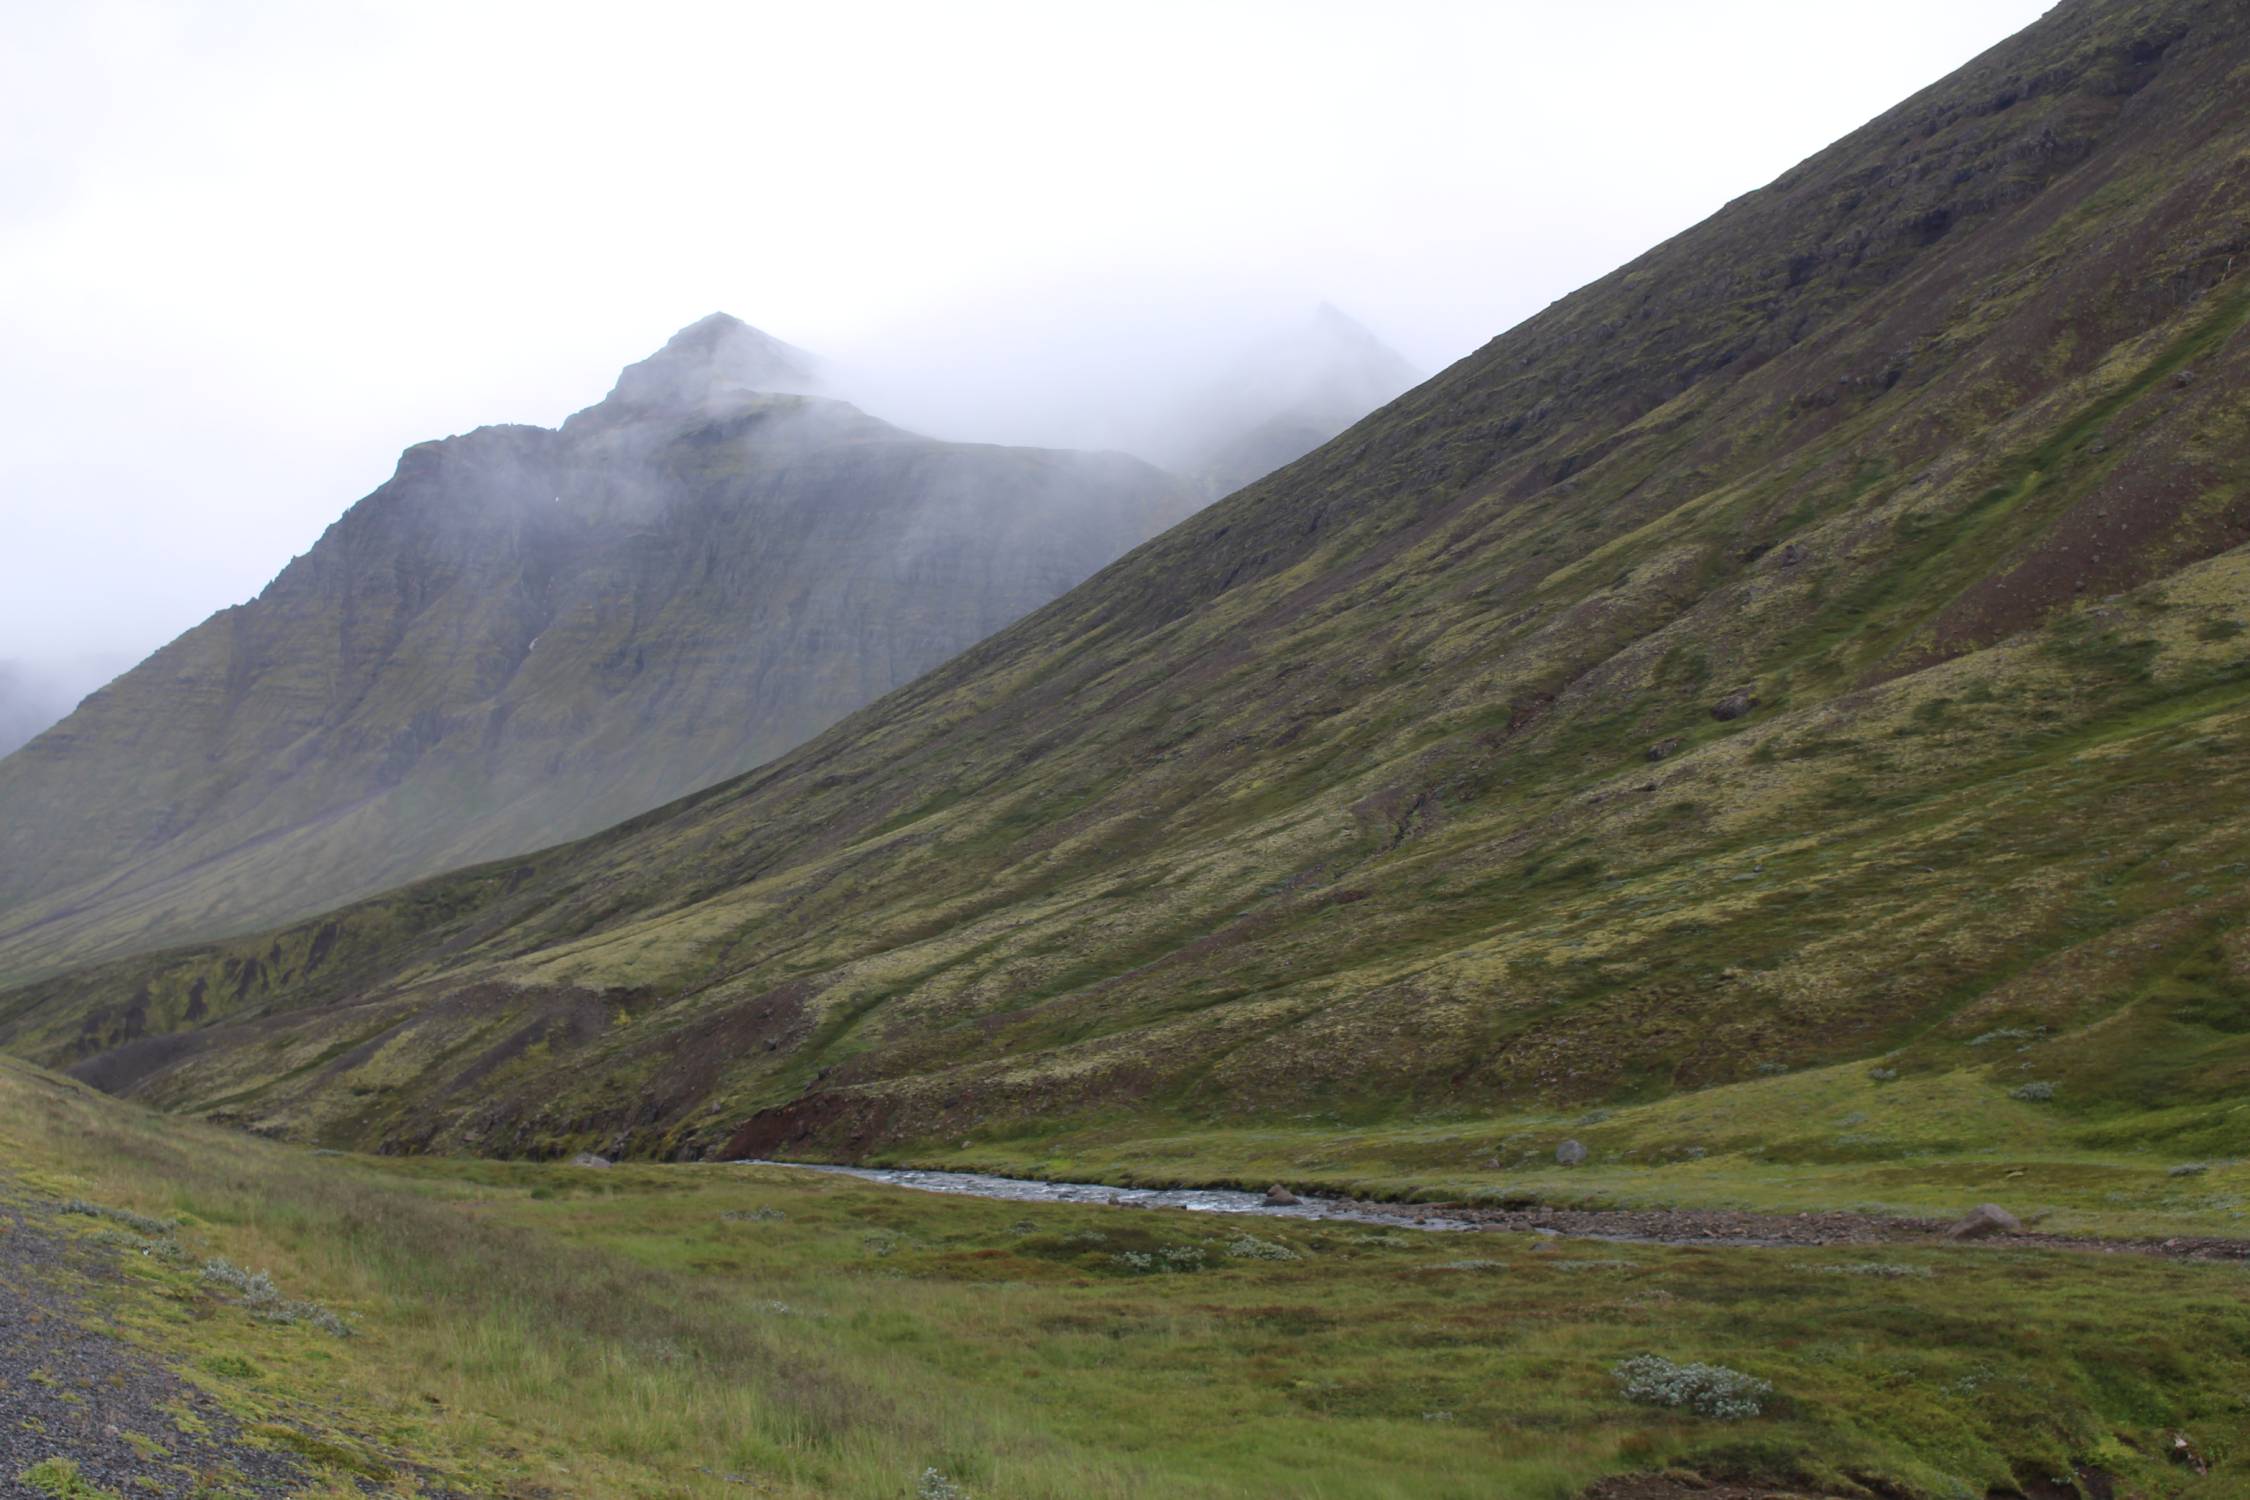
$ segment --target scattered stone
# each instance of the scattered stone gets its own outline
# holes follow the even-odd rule
[[[1682,736],[1669,736],[1650,745],[1646,752],[1646,759],[1651,762],[1660,762],[1675,753],[1682,744]]]
[[[1947,1236],[1952,1239],[1961,1240],[1979,1239],[1999,1234],[2013,1234],[2022,1232],[2023,1225],[2015,1216],[1997,1205],[1988,1203],[1978,1206],[1948,1229]]]
[[[1577,1166],[1585,1162],[1589,1155],[1588,1149],[1576,1139],[1567,1139],[1558,1145],[1555,1151],[1555,1158],[1558,1164],[1567,1167]]]
[[[2209,1171],[2209,1164],[2204,1162],[2191,1162],[2174,1166],[2167,1170],[2170,1177],[2181,1177],[2203,1175]]]
[[[1743,717],[1758,706],[1758,700],[1753,693],[1745,689],[1727,695],[1711,708],[1710,713],[1714,720],[1729,721]]]
[[[589,1152],[579,1154],[573,1157],[569,1164],[578,1167],[602,1169],[610,1168],[613,1164],[611,1160],[601,1155]]]
[[[1297,1206],[1302,1200],[1282,1184],[1276,1183],[1269,1187],[1264,1196],[1264,1201],[1267,1206]]]

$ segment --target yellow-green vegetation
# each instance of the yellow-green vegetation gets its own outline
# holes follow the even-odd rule
[[[2250,80],[2250,35],[2214,0],[2080,0],[1679,238],[1547,310],[1308,458],[1206,510],[1042,610],[766,768],[583,841],[411,886],[285,930],[77,972],[0,995],[0,1046],[165,1106],[337,1146],[511,1156],[927,1153],[971,1147],[1026,1158],[1066,1132],[1439,1128],[1699,1098],[1787,1073],[1884,1069],[1963,1103],[1942,1149],[2250,1155],[2232,1100],[2250,1080],[2250,499],[2249,116],[2217,106]],[[1869,1162],[1938,1148],[1874,1129],[1817,1150]]]
[[[16,1478],[32,1492],[56,1500],[119,1500],[114,1492],[95,1486],[83,1478],[74,1462],[67,1459],[49,1459],[30,1466]]]
[[[913,1496],[930,1471],[971,1497],[1566,1497],[1605,1474],[1669,1469],[1793,1482],[1837,1494],[1979,1495],[2085,1464],[2143,1495],[2221,1496],[2249,1449],[2250,1310],[2240,1266],[1968,1247],[1811,1249],[1674,1248],[938,1197],[774,1169],[719,1165],[615,1167],[327,1156],[147,1113],[10,1062],[0,1065],[0,1184],[19,1201],[81,1200],[168,1222],[194,1253],[267,1268],[282,1288],[340,1311],[354,1336],[261,1319],[213,1291],[191,1263],[124,1252],[119,1281],[89,1287],[137,1337],[235,1410],[254,1440],[278,1443],[339,1483],[365,1477],[389,1493],[446,1485],[486,1494]],[[1632,1401],[1616,1367],[1643,1358],[1718,1366],[1773,1387],[1755,1417]],[[2178,1433],[2213,1467],[2207,1478],[2169,1457]],[[108,1220],[80,1213],[55,1220],[89,1236]]]
[[[2250,1104],[2238,1099],[2084,1122],[2041,1101],[2018,1099],[1973,1071],[1884,1079],[1858,1064],[1790,1073],[1640,1105],[1435,1121],[1224,1126],[1123,1114],[1103,1124],[874,1152],[874,1162],[1136,1186],[1263,1186],[1278,1181],[1321,1194],[1403,1202],[1856,1213],[1949,1221],[1977,1202],[2001,1201],[2048,1233],[2146,1240],[2203,1235],[2250,1239],[2250,1158],[2211,1145],[2240,1139]],[[2002,1038],[2009,1070],[2041,1042]],[[1583,1164],[1562,1166],[1555,1150],[1568,1140],[1587,1148]]]

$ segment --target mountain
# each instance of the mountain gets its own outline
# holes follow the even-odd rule
[[[1175,482],[1130,457],[934,442],[813,394],[821,375],[812,357],[723,314],[688,327],[560,429],[495,426],[407,450],[391,480],[355,505],[251,603],[222,611],[126,673],[0,765],[0,972],[24,972],[292,919],[418,876],[589,832],[767,760],[1063,591],[1186,511]]]
[[[2250,40],[2232,0],[2065,1],[2034,26],[1707,220],[1533,317],[1304,459],[1197,514],[1058,599],[762,769],[579,842],[429,880],[269,933],[86,970],[0,995],[0,1043],[118,1091],[272,1132],[374,1147],[544,1154],[603,1144],[651,1155],[982,1151],[1036,1168],[1067,1132],[1159,1174],[1194,1139],[1324,1132],[1306,1162],[1374,1152],[1381,1171],[1472,1149],[1480,1162],[1573,1118],[1593,1147],[1678,1153],[1748,1117],[1822,1119],[1834,1099],[1913,1102],[1912,1128],[1850,1121],[1754,1142],[1781,1162],[1976,1154],[2006,1129],[2050,1152],[2250,1152],[2238,1098],[2250,1061],[2250,336],[2250,116],[2237,106]]]
[[[1211,497],[1227,494],[1309,453],[1423,379],[1405,359],[1336,307],[1323,303],[1311,319],[1266,338],[1248,348],[1165,424],[1166,436],[1151,455],[1160,463],[1195,480]]]

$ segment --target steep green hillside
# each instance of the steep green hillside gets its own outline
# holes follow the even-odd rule
[[[1871,1161],[1984,1150],[2250,1152],[2250,935],[2250,440],[2250,36],[2231,2],[2077,2],[1707,221],[1544,312],[1307,458],[1184,523],[1030,617],[762,770],[579,843],[403,889],[278,932],[79,973],[0,996],[0,1037],[16,1051],[172,1107],[334,1143],[533,1154],[597,1143],[645,1154],[950,1152],[1035,1163],[1064,1132],[1110,1162],[1154,1161],[1154,1139],[1294,1134],[1279,1151],[1314,1172],[1385,1160],[1419,1180],[1514,1169],[1576,1125],[1599,1151],[1645,1161],[1709,1150]],[[1435,1164],[1407,1146],[1452,1131]]]
[[[820,378],[809,357],[720,314],[690,327],[559,430],[497,426],[408,450],[393,479],[355,506],[251,603],[221,612],[124,676],[0,767],[0,973],[19,976],[215,933],[260,929],[419,876],[586,833],[767,760],[1063,591],[1186,511],[1176,482],[1128,457],[933,442],[802,391]]]

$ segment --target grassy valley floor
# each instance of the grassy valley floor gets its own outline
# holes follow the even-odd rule
[[[20,1223],[69,1240],[68,1288],[93,1340],[112,1328],[216,1402],[245,1452],[294,1462],[312,1493],[950,1497],[1568,1497],[1620,1475],[1693,1475],[1808,1494],[2239,1495],[2250,1456],[2250,1301],[2241,1264],[1965,1246],[1723,1247],[1645,1245],[943,1198],[781,1169],[718,1165],[611,1168],[319,1154],[146,1112],[13,1062],[0,1062],[0,1185]],[[1703,1160],[1662,1171],[1603,1162],[1567,1178],[1579,1197],[1784,1201],[1820,1186],[1875,1204],[1975,1201],[1990,1184],[1933,1170],[1920,1190],[1887,1192],[1866,1168]],[[2131,1212],[2180,1232],[2235,1233],[2232,1166],[2180,1177],[2095,1162],[2075,1187],[2057,1164],[1998,1167],[2019,1207],[2055,1202],[2048,1225],[2123,1227],[2112,1193],[2171,1192]],[[6,1371],[0,1397],[26,1493],[88,1494],[68,1430],[29,1431],[24,1391],[101,1402],[61,1369]],[[1757,1415],[1717,1416],[1630,1399],[1616,1367],[1642,1356],[1723,1366],[1770,1385]],[[119,1435],[160,1466],[209,1428],[182,1406],[170,1425]],[[1644,1385],[1727,1408],[1727,1389],[1660,1370]],[[203,1465],[204,1494],[270,1492]],[[1310,1132],[1259,1146],[1277,1160],[1316,1149]]]
[[[1048,1179],[1128,1184],[1263,1187],[1277,1181],[1307,1192],[1381,1200],[1642,1210],[1675,1208],[1953,1219],[1978,1202],[1999,1202],[2045,1233],[2134,1240],[2189,1236],[2250,1236],[2250,1101],[2218,1092],[2147,1105],[2084,1103],[2045,1079],[2083,1066],[2089,1039],[2014,1030],[1976,1050],[1993,1056],[1984,1068],[1890,1067],[1859,1062],[1776,1074],[1634,1105],[1506,1117],[1362,1119],[1314,1115],[1258,1126],[1122,1115],[1111,1125],[1044,1134],[995,1134],[870,1157],[871,1163],[925,1166]],[[1586,1149],[1582,1163],[1565,1167],[1556,1154],[1569,1141]]]

